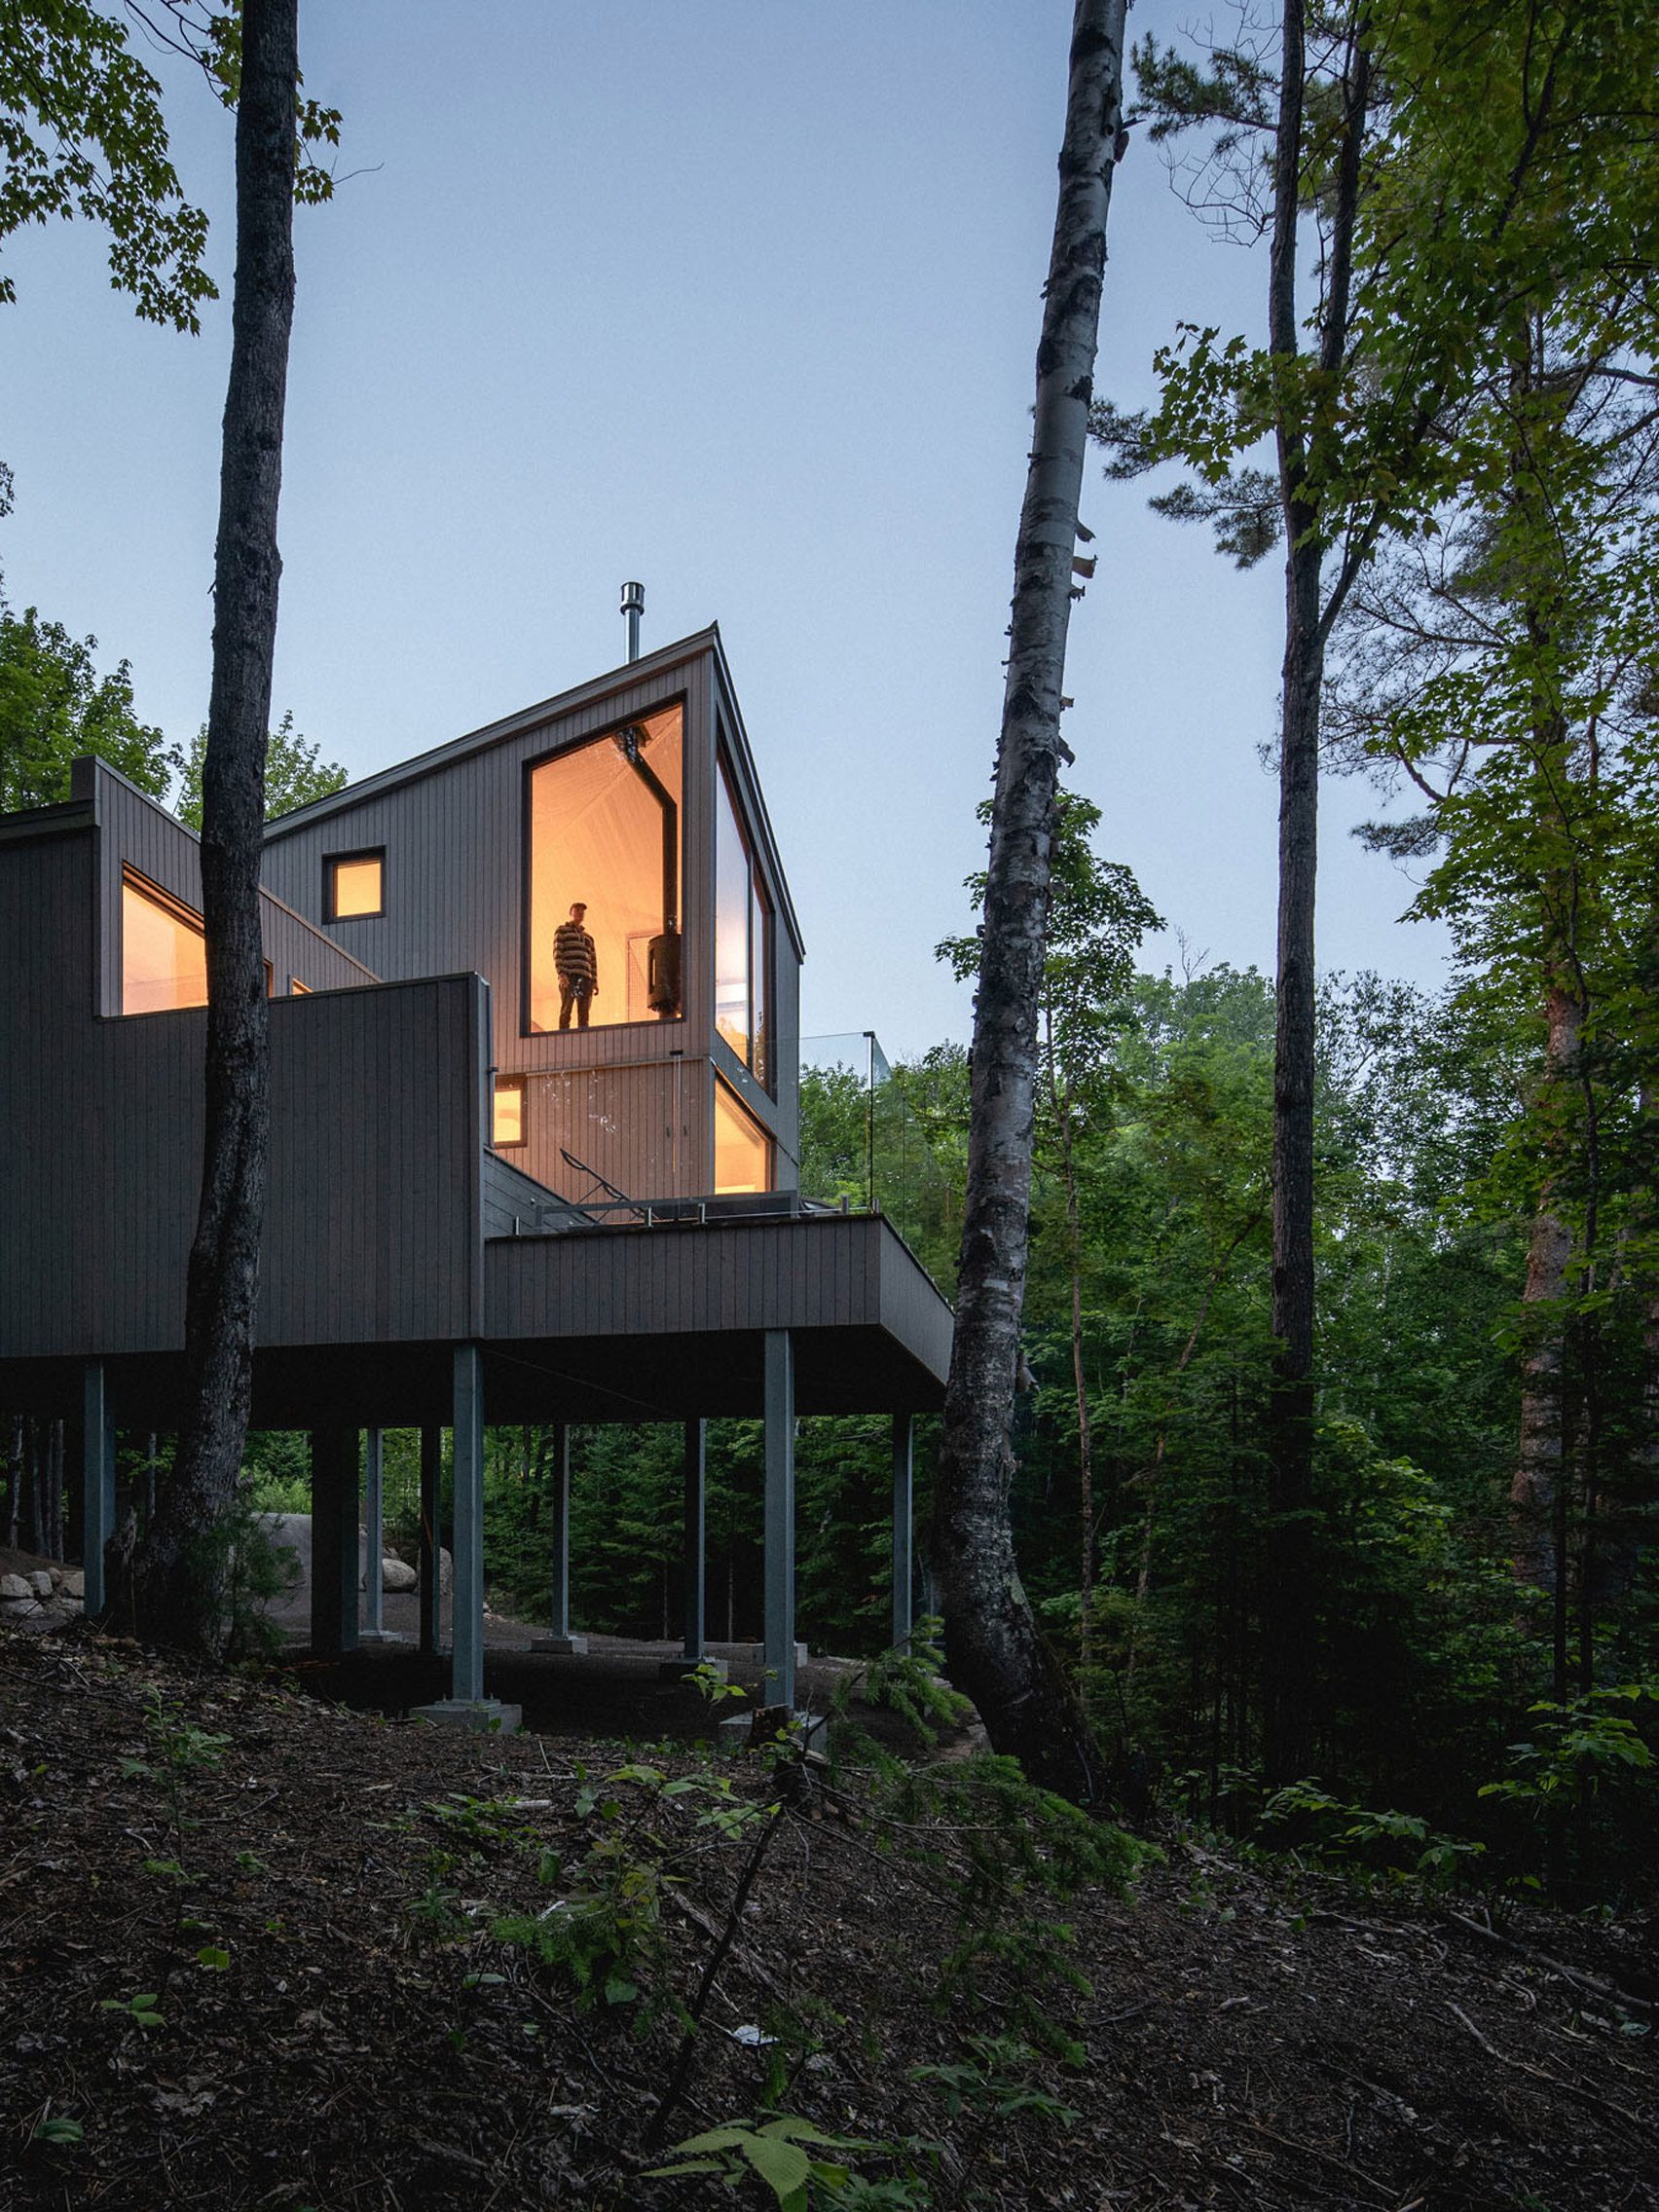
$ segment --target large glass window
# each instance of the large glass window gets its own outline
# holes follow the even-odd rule
[[[201,916],[129,868],[124,870],[122,916],[122,1013],[131,1014],[206,1005],[205,940]]]
[[[682,710],[676,704],[565,750],[536,765],[529,774],[530,851],[528,1026],[536,1031],[677,1018],[682,1007],[681,876],[682,779]]]
[[[740,1194],[765,1192],[772,1188],[770,1141],[724,1082],[717,1077],[715,1084],[715,1190],[717,1194]]]
[[[760,1081],[770,1088],[769,983],[771,953],[771,916],[756,866],[744,833],[723,760],[717,776],[716,882],[716,1028],[724,1041]]]

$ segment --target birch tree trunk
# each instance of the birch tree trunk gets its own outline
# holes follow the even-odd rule
[[[183,1648],[218,1651],[226,1557],[215,1535],[234,1498],[248,1419],[269,1133],[268,1026],[258,888],[264,815],[264,786],[280,569],[276,535],[288,352],[294,291],[292,238],[298,94],[297,0],[245,0],[236,137],[237,239],[232,356],[224,423],[208,737],[203,769],[202,860],[208,995],[205,1062],[206,1108],[201,1202],[189,1263],[186,1313],[187,1403],[172,1478],[162,1493],[147,1541],[133,1560],[135,1616],[145,1635]]]
[[[1040,339],[1033,442],[1014,562],[1015,577],[975,1015],[969,1156],[957,1316],[938,1474],[932,1553],[941,1600],[950,1677],[976,1702],[995,1750],[1018,1757],[1031,1779],[1087,1804],[1101,1794],[1101,1761],[1082,1713],[1039,1633],[1017,1570],[1007,1504],[1013,1469],[1011,1424],[1026,1268],[1040,1004],[1059,756],[1061,694],[1083,466],[1098,327],[1112,166],[1121,122],[1124,0],[1076,0],[1058,205]]]

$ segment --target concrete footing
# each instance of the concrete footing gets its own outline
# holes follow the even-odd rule
[[[589,1648],[586,1635],[572,1634],[569,1635],[547,1635],[533,1637],[530,1646],[532,1653],[569,1656],[585,1654]]]
[[[808,1661],[808,1647],[804,1641],[796,1641],[794,1645],[794,1659],[796,1667],[804,1667]],[[764,1666],[766,1657],[765,1644],[758,1644],[753,1647],[752,1656],[755,1663]]]
[[[693,1659],[682,1654],[678,1657],[661,1661],[658,1668],[659,1680],[682,1679],[700,1668],[710,1669],[721,1682],[729,1678],[729,1665],[725,1660],[713,1658],[706,1655],[701,1659]]]
[[[493,1699],[463,1700],[451,1698],[413,1708],[410,1717],[437,1724],[463,1727],[486,1733],[511,1734],[518,1732],[522,1721],[522,1707]]]

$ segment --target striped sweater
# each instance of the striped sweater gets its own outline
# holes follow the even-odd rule
[[[593,939],[581,925],[568,920],[555,933],[553,950],[554,968],[563,985],[580,981],[594,987],[598,980],[596,949]]]

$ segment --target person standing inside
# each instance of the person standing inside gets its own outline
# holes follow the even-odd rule
[[[560,1030],[569,1029],[574,1008],[577,1028],[585,1029],[589,1024],[591,999],[597,996],[599,985],[595,941],[585,927],[586,903],[576,901],[570,908],[568,921],[556,930],[553,949],[554,965],[560,987]]]

